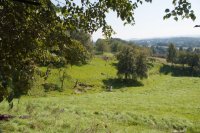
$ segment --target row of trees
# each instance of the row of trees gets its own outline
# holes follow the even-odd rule
[[[168,46],[168,44],[164,44],[164,45],[163,47],[161,43],[159,43],[159,44],[151,46],[152,56],[164,58],[167,57],[168,51],[168,49],[164,46]],[[192,47],[192,46],[185,48],[182,46],[181,46],[177,48],[179,51],[183,51],[195,53],[200,53],[200,49],[198,48]]]
[[[191,67],[192,72],[196,75],[199,75],[200,77],[200,53],[199,53],[195,51],[191,51],[191,52],[187,50],[179,49],[178,51],[175,46],[176,45],[170,44],[168,50],[167,61],[172,63],[172,65],[175,64],[182,64],[183,67],[187,65],[187,66]]]
[[[123,46],[130,45],[134,45],[134,43],[123,40],[117,38],[113,38],[111,39],[98,39],[95,44],[95,50],[100,53],[109,52],[116,53],[120,51],[125,47]]]

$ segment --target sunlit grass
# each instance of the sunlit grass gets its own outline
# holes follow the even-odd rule
[[[8,112],[8,104],[4,102],[0,104],[0,114],[10,114],[16,116],[15,118],[8,121],[0,121],[0,129],[4,132],[8,133],[13,132],[52,132],[89,133],[93,133],[97,132],[102,133],[117,133],[138,133],[142,132],[147,133],[169,133],[175,131],[200,132],[200,78],[190,77],[173,77],[170,75],[164,75],[159,73],[159,70],[162,64],[156,62],[153,68],[149,71],[149,78],[141,81],[144,85],[135,87],[128,87],[113,89],[113,92],[107,92],[102,88],[104,85],[102,81],[108,78],[116,78],[116,70],[112,64],[115,61],[111,61],[107,63],[100,58],[96,58],[90,63],[83,66],[74,66],[66,70],[72,79],[66,80],[64,92],[59,92],[55,91],[46,93],[42,92],[46,95],[35,97],[37,96],[25,96],[21,98],[19,104],[17,100],[14,101],[14,108]],[[74,94],[72,87],[74,83],[74,80],[78,80],[85,83],[94,85],[93,89],[88,92],[80,94]],[[52,76],[47,80],[50,82],[59,83],[58,77],[56,77],[58,69],[52,71]],[[29,117],[26,119],[18,118],[23,115]]]

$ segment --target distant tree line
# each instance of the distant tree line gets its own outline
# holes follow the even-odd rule
[[[116,53],[122,50],[125,46],[130,46],[135,44],[132,42],[127,41],[117,38],[113,38],[111,39],[98,39],[95,44],[95,49],[97,53],[101,53],[108,52]]]
[[[196,76],[200,76],[200,54],[199,50],[190,51],[188,50],[184,50],[180,48],[179,49],[178,51],[174,44],[170,44],[168,49],[167,60],[169,62],[173,64],[171,65],[176,64],[181,64],[183,68],[186,67],[186,66],[191,68],[191,70],[192,74]]]
[[[152,46],[150,47],[152,54],[152,56],[156,57],[165,58],[166,58],[167,53],[167,49],[161,46]]]

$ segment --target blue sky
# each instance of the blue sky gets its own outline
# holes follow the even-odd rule
[[[136,24],[133,26],[128,25],[124,26],[122,21],[118,18],[117,17],[115,13],[111,12],[107,15],[107,19],[108,23],[112,26],[116,34],[112,36],[117,38],[126,39],[128,40],[134,38],[141,39],[145,38],[164,37],[189,36],[199,36],[200,38],[200,28],[193,28],[195,24],[200,24],[200,0],[189,0],[192,4],[192,8],[195,12],[197,19],[194,21],[188,19],[180,20],[177,22],[171,18],[167,20],[163,20],[164,12],[166,8],[173,8],[172,3],[171,5],[172,0],[153,0],[153,3],[145,3],[138,8],[135,12],[135,18]],[[102,30],[99,30],[93,34],[92,37],[95,42],[98,38],[103,38],[101,31]]]

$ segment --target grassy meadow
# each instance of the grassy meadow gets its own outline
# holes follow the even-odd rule
[[[63,69],[68,75],[64,82],[64,91],[55,90],[45,92],[42,86],[43,82],[56,84],[60,87],[59,73],[59,69],[52,69],[50,77],[45,81],[37,76],[33,88],[27,96],[23,96],[20,100],[14,100],[14,108],[9,111],[7,102],[5,101],[0,104],[0,114],[7,114],[15,116],[14,118],[7,121],[0,121],[0,132],[7,133],[55,133],[59,132],[72,133],[168,133],[177,132],[200,133],[200,78],[196,77],[178,76],[172,76],[171,73],[165,74],[160,72],[160,70],[163,65],[163,60],[157,60],[149,71],[149,75],[148,79],[144,79],[126,86],[125,84],[120,82],[117,78],[115,66],[116,60],[105,62],[100,56],[93,59],[89,64],[81,66],[72,66]],[[74,88],[74,85],[77,80],[91,86],[83,88],[79,87]],[[111,92],[106,91],[106,86],[108,86],[113,85],[113,91]],[[45,71],[47,68],[39,68]]]

